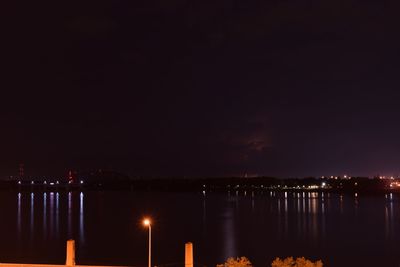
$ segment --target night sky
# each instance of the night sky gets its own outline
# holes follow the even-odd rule
[[[289,177],[332,175],[400,175],[400,150],[399,97],[400,73],[399,4],[395,1],[318,0],[314,1],[162,0],[109,1],[27,1],[23,3],[9,3],[5,9],[2,57],[3,73],[0,107],[0,176],[17,175],[19,163],[24,162],[27,176],[65,175],[68,170],[111,169],[134,176],[197,176],[258,175]]]

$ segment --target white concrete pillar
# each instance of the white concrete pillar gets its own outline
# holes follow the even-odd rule
[[[193,267],[193,244],[190,242],[189,242],[185,244],[185,267]]]
[[[75,266],[75,241],[73,240],[69,240],[67,241],[66,260],[66,265],[69,266]]]

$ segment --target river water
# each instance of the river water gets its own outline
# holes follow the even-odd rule
[[[76,259],[78,264],[125,265],[147,266],[148,230],[141,225],[141,218],[151,215],[152,221],[153,264],[159,266],[182,266],[184,259],[184,242],[193,242],[196,266],[214,266],[233,256],[247,256],[255,266],[269,266],[275,257],[302,256],[315,260],[321,259],[325,266],[339,267],[400,266],[400,207],[399,196],[392,194],[374,196],[308,192],[272,192],[254,193],[250,192],[212,193],[148,193],[126,192],[85,192],[0,192],[0,262],[44,263],[65,264],[65,243],[67,239],[75,239],[77,248]]]

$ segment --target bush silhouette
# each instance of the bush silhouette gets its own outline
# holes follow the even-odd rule
[[[272,262],[271,267],[323,267],[323,265],[322,261],[318,260],[320,261],[313,262],[304,258],[304,257],[294,259],[293,257],[289,257],[284,259],[277,258]]]
[[[222,264],[217,264],[217,267],[252,267],[252,265],[250,261],[245,257],[235,258],[237,259],[230,257],[232,258],[228,258],[226,262]]]

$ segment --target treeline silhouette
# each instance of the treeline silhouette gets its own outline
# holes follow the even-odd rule
[[[268,190],[283,191],[324,191],[365,192],[376,192],[397,191],[400,187],[400,181],[396,179],[387,179],[360,177],[343,178],[339,177],[333,178],[318,178],[314,177],[296,178],[254,177],[249,178],[237,177],[218,177],[196,178],[171,177],[167,178],[139,177],[134,178],[114,172],[88,173],[78,175],[72,182],[67,180],[63,181],[39,181],[26,179],[22,180],[4,180],[0,181],[0,189],[17,190],[119,190],[142,191],[193,192],[223,192],[264,191]]]

